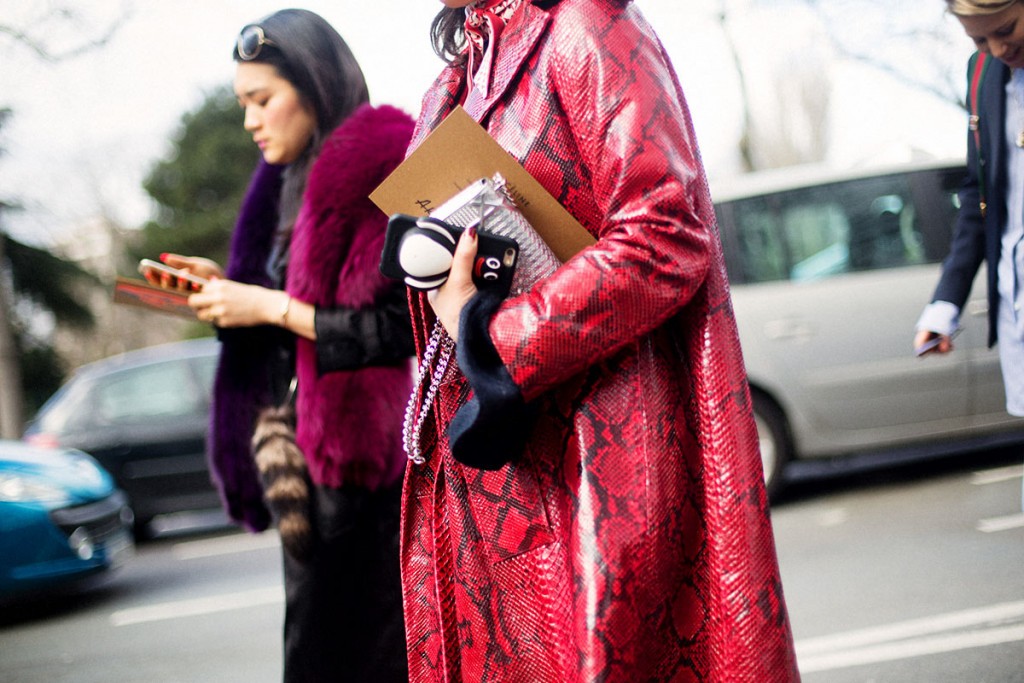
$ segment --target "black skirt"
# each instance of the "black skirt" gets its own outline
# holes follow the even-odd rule
[[[408,679],[400,572],[399,536],[401,481],[377,492],[358,487],[335,489],[315,486],[311,491],[312,520],[315,541],[310,559],[302,563],[284,552],[286,607],[284,634],[284,683],[360,682],[405,683]]]

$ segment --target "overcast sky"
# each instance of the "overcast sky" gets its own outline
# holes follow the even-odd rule
[[[263,0],[92,0],[80,9],[82,22],[70,32],[53,27],[45,33],[58,47],[127,13],[111,41],[100,50],[54,64],[42,61],[27,48],[0,35],[0,104],[15,111],[0,140],[7,153],[0,160],[0,198],[17,201],[26,208],[4,224],[19,237],[40,244],[56,244],[101,211],[127,227],[144,223],[152,208],[139,184],[151,165],[165,154],[182,113],[196,106],[208,90],[231,81],[234,69],[229,53],[239,27],[288,4]],[[964,112],[937,98],[911,90],[859,64],[837,60],[830,69],[833,110],[831,161],[838,165],[905,158],[913,151],[939,156],[963,156]],[[736,173],[735,145],[740,123],[736,75],[714,14],[719,0],[636,0],[661,36],[679,73],[691,107],[706,166],[714,181]],[[422,95],[442,66],[429,47],[429,23],[441,4],[436,0],[324,0],[296,3],[327,18],[349,42],[369,81],[373,102],[395,104],[415,115]],[[815,62],[834,53],[825,34],[809,27],[801,3],[776,0],[757,12],[755,0],[728,0],[738,19],[734,29],[740,51],[747,58],[755,87],[768,82],[762,71]],[[941,26],[941,4],[934,0],[900,0],[899,8],[882,6],[882,28],[868,17],[842,29],[872,44],[885,45],[889,17],[902,12],[928,13]],[[16,24],[36,15],[49,0],[0,0],[0,22]],[[965,39],[953,41],[953,62],[959,79],[971,47]],[[933,60],[924,47],[909,59]]]

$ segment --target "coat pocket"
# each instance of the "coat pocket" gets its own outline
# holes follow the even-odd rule
[[[555,538],[539,484],[537,474],[529,461],[524,459],[495,471],[478,470],[455,464],[461,471],[461,477],[466,487],[466,498],[471,519],[492,564],[503,561],[552,542]]]

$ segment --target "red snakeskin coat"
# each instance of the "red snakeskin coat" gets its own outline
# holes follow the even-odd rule
[[[463,102],[470,113],[599,239],[528,293],[505,301],[490,323],[490,336],[525,399],[543,407],[523,457],[497,471],[474,470],[455,461],[432,413],[422,441],[427,463],[407,468],[402,544],[403,577],[411,682],[534,683],[673,681],[786,682],[799,680],[775,553],[749,396],[714,216],[688,112],[677,79],[655,34],[635,6],[619,7],[608,0],[565,0],[551,7],[527,4],[511,19],[501,38],[488,92],[473,91]],[[449,67],[426,96],[413,147],[461,100],[465,71]],[[436,409],[444,426],[469,392],[465,378],[450,369]],[[421,353],[434,317],[424,298],[413,300],[415,331]]]

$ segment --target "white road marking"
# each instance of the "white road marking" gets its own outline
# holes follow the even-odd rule
[[[208,615],[228,611],[271,605],[283,602],[284,595],[282,586],[277,586],[242,592],[176,601],[120,610],[111,614],[110,619],[113,626],[120,627],[152,622]]]
[[[972,484],[977,486],[993,484],[1020,478],[1024,475],[1024,465],[1016,465],[986,470],[973,473],[971,480]]]
[[[1024,464],[986,470],[973,473],[971,480],[971,485],[982,486],[996,484],[1017,479],[1024,477]],[[984,533],[995,533],[1024,527],[1024,514],[1014,514],[1004,516],[980,519],[975,528]]]
[[[817,525],[824,528],[840,526],[848,521],[850,516],[848,510],[844,508],[831,508],[816,515],[814,520]]]
[[[802,640],[796,643],[797,655],[801,672],[808,673],[941,653],[1024,640],[1024,624],[1006,623],[1024,619],[1024,601],[1017,601],[881,626]]]
[[[803,673],[817,672],[917,657],[1020,641],[1024,641],[1024,625],[1020,625],[960,634],[936,636],[821,655],[801,659],[798,654],[799,670]]]
[[[1010,530],[1020,528],[1024,528],[1024,512],[1012,515],[983,519],[978,522],[977,527],[978,530],[985,533],[992,533]]]
[[[178,543],[172,549],[173,556],[179,560],[190,560],[279,547],[280,543],[279,537],[276,531],[269,531],[259,534],[240,534],[211,539]]]

